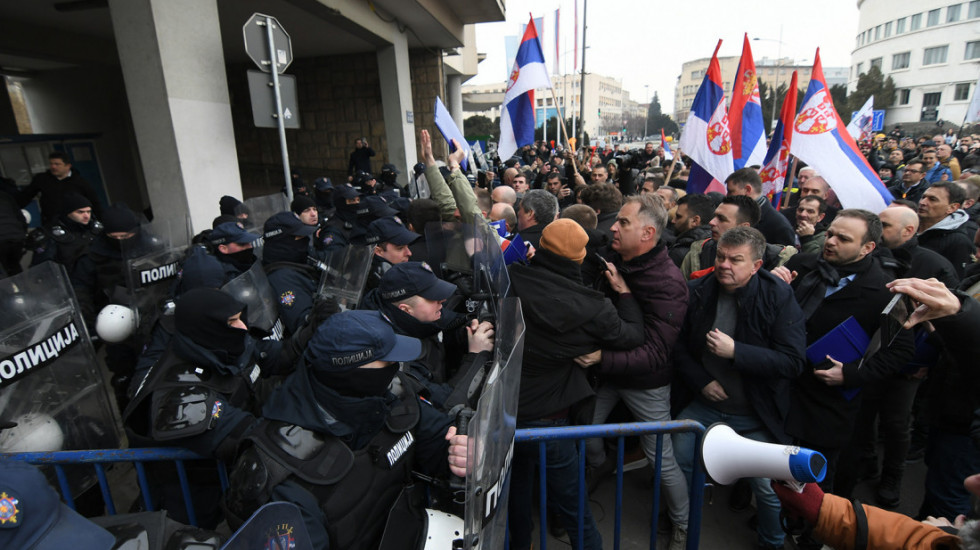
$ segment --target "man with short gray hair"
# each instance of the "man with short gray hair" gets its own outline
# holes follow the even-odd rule
[[[579,357],[576,361],[583,367],[594,366],[599,379],[593,424],[603,423],[618,401],[622,400],[639,422],[670,421],[671,354],[687,308],[687,287],[679,270],[670,258],[660,238],[667,221],[667,213],[660,198],[651,193],[626,198],[612,227],[611,249],[603,255],[623,277],[642,310],[644,319],[644,344],[626,352],[604,349]],[[669,516],[674,526],[671,548],[682,548],[686,540],[689,505],[686,481],[674,458],[670,437],[664,437],[662,451],[662,476],[667,499]],[[600,440],[589,440],[587,459],[593,468],[591,488],[605,474],[612,473],[616,461],[607,458]],[[642,436],[641,442],[645,455],[652,466],[657,456],[657,436]],[[614,300],[618,298],[607,286],[607,295]]]
[[[525,242],[537,247],[541,237],[541,233],[545,226],[557,218],[558,210],[558,202],[556,197],[547,191],[537,189],[528,191],[524,196],[517,211],[517,219],[518,233]]]

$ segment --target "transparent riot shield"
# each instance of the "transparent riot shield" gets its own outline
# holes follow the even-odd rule
[[[277,213],[290,210],[288,199],[284,193],[275,193],[268,195],[249,198],[236,208],[236,216],[245,229],[260,236],[263,236],[263,227],[268,218]]]
[[[182,263],[186,256],[191,236],[189,220],[175,220],[159,219],[151,223],[143,223],[137,236],[123,243],[123,256],[126,260],[126,272],[127,296],[124,301],[135,311],[138,323],[137,335],[147,336],[160,313],[170,309],[168,305],[172,296],[173,284],[177,277]]]
[[[351,245],[345,248],[333,250],[324,261],[319,262],[317,266],[322,272],[317,294],[317,300],[335,298],[342,310],[349,310],[356,309],[361,299],[370,270],[373,256],[373,245]]]
[[[0,375],[0,423],[17,423],[14,427],[0,431],[0,452],[46,452],[50,451],[117,448],[122,446],[124,432],[99,361],[96,356],[68,278],[62,265],[52,262],[44,262],[20,274],[0,281]],[[80,467],[77,471],[69,469],[69,483],[75,495],[95,483],[92,468]]]
[[[511,461],[513,454],[525,328],[519,298],[501,299],[496,329],[496,339],[493,364],[475,413],[469,424],[469,436],[464,523],[465,527],[464,548],[497,549],[504,547],[509,489]]]
[[[276,296],[273,292],[261,263],[256,261],[251,268],[224,285],[221,289],[247,305],[247,314],[246,318],[249,328],[256,328],[268,334],[266,339],[275,340],[281,340],[283,333],[283,325],[280,319]]]
[[[475,295],[482,296],[489,314],[497,319],[501,299],[507,296],[510,286],[509,275],[495,229],[478,217],[473,227],[473,274]]]
[[[468,275],[472,274],[474,245],[473,241],[473,226],[456,222],[436,222],[427,224],[425,230],[426,244],[429,261],[436,273],[441,278],[450,277],[454,274],[464,274]]]

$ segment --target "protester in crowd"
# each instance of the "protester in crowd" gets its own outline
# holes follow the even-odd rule
[[[626,284],[610,263],[606,276],[618,296],[614,302],[582,284],[580,269],[589,239],[584,229],[572,220],[558,219],[544,228],[539,246],[528,266],[514,265],[510,267],[512,290],[521,301],[527,329],[525,353],[523,357],[517,423],[520,428],[589,424],[592,419],[590,412],[594,393],[589,383],[587,372],[575,363],[575,358],[598,348],[627,349],[640,345],[644,340],[642,313]],[[560,520],[573,545],[578,544],[576,478],[579,467],[574,441],[550,441],[547,452],[548,474],[548,500],[559,513]],[[532,529],[532,499],[534,471],[538,462],[538,444],[517,444],[514,453],[510,513],[511,544],[513,548],[530,548]],[[602,548],[601,538],[587,504],[584,519],[583,548]]]
[[[525,242],[536,248],[539,243],[543,229],[558,217],[558,200],[553,194],[543,190],[532,190],[527,192],[521,201],[517,210],[517,219],[518,233]]]
[[[750,168],[742,168],[732,173],[726,180],[729,196],[746,195],[752,198],[759,205],[760,211],[759,222],[751,224],[765,236],[767,243],[788,246],[794,245],[796,240],[793,230],[788,221],[773,208],[767,197],[762,195],[762,183],[757,171]]]
[[[789,443],[791,438],[783,431],[783,424],[789,405],[789,387],[803,369],[805,337],[803,314],[793,298],[791,287],[761,268],[766,243],[761,233],[750,227],[737,226],[725,232],[719,240],[714,272],[689,283],[690,300],[684,324],[674,350],[674,361],[677,377],[695,397],[676,418],[694,420],[706,425],[724,421],[740,434],[756,441]],[[767,479],[751,479],[758,510],[758,548],[783,548],[784,534],[780,522],[780,507]],[[696,459],[694,433],[672,434],[677,460],[686,476],[690,475]]]
[[[355,176],[358,172],[371,173],[370,158],[376,155],[375,151],[371,148],[366,138],[362,137],[355,140],[355,148],[350,154],[347,172],[349,176]]]
[[[626,351],[603,349],[575,359],[582,366],[595,366],[599,381],[593,424],[604,423],[617,402],[622,401],[637,420],[654,422],[670,420],[671,353],[687,308],[687,288],[679,271],[670,259],[665,245],[658,240],[667,222],[667,213],[659,197],[647,194],[627,198],[612,228],[613,238],[605,259],[614,265],[639,303],[643,312],[644,340],[642,345]],[[662,451],[662,478],[667,498],[669,516],[673,525],[672,544],[681,548],[686,540],[689,503],[685,479],[675,460],[669,437],[664,437]],[[589,440],[587,453],[588,463],[594,470],[592,476],[596,480],[613,471],[616,462],[607,457],[600,440]],[[640,438],[644,453],[651,465],[655,463],[657,452],[656,436],[647,435]]]
[[[713,216],[715,207],[711,199],[704,194],[690,194],[678,199],[673,218],[673,229],[677,236],[675,240],[669,247],[669,257],[679,268],[694,242],[702,242],[711,237],[711,228],[708,223]]]
[[[957,272],[957,277],[962,277],[967,264],[972,262],[976,249],[968,229],[969,215],[961,208],[966,196],[961,187],[955,183],[943,181],[933,184],[926,190],[918,204],[919,226],[918,240],[920,245],[935,251],[950,260]]]

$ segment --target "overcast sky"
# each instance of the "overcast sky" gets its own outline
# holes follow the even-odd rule
[[[857,0],[826,0],[818,3],[793,0],[758,0],[751,2],[737,2],[729,0],[689,0],[685,2],[667,2],[648,0],[592,0],[588,5],[586,71],[621,79],[634,101],[643,103],[647,100],[645,84],[649,86],[649,97],[657,91],[664,112],[672,114],[674,88],[683,62],[711,56],[718,39],[724,39],[719,56],[737,56],[741,54],[743,32],[763,40],[750,42],[757,63],[761,58],[791,57],[808,65],[812,63],[815,49],[819,46],[824,67],[850,67],[850,53],[854,46],[858,23]],[[518,34],[532,12],[535,18],[544,16],[545,57],[551,72],[555,53],[555,10],[561,7],[561,60],[558,72],[572,72],[572,58],[573,38],[574,2],[579,4],[579,40],[581,44],[583,12],[582,0],[506,0],[507,22],[476,25],[478,51],[488,55],[479,66],[479,73],[466,84],[504,82],[510,69],[505,58],[504,36]]]

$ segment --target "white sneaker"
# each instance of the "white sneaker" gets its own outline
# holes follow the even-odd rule
[[[669,550],[683,550],[686,548],[687,536],[687,530],[679,528],[674,528],[672,533],[671,542],[670,540]]]

